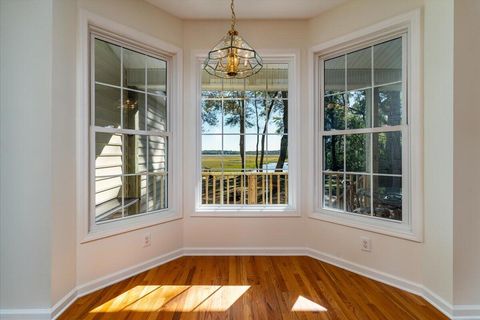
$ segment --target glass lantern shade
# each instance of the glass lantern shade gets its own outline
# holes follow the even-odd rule
[[[253,75],[261,70],[263,66],[262,59],[254,49],[235,31],[231,31],[209,52],[204,64],[204,69],[210,74],[222,78],[233,78],[242,79]]]

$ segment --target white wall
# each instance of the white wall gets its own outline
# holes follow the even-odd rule
[[[221,247],[225,248],[240,247],[295,247],[304,246],[305,242],[303,228],[305,220],[299,217],[279,218],[273,218],[193,217],[195,200],[194,186],[198,183],[195,179],[196,155],[196,122],[197,112],[195,82],[194,76],[197,72],[197,66],[192,63],[195,52],[202,51],[206,53],[225,35],[229,27],[229,21],[193,21],[184,22],[184,138],[184,198],[184,246],[201,248],[210,247]],[[306,75],[305,57],[307,45],[307,21],[281,21],[243,20],[238,22],[237,28],[240,34],[257,50],[282,51],[300,50],[302,62],[299,67],[302,73]],[[306,90],[307,85],[305,76],[300,81],[299,86],[302,90],[299,107],[301,115],[306,109],[307,105]],[[299,200],[299,212],[302,212],[300,202]]]
[[[52,100],[51,128],[52,132],[52,210],[51,233],[51,299],[53,303],[58,301],[76,287],[76,235],[74,231],[76,226],[75,177],[75,83],[76,78],[75,71],[76,45],[75,39],[77,11],[76,0],[53,0],[53,31]]]
[[[417,283],[422,283],[422,270],[418,267],[422,261],[422,244],[410,241],[313,219],[309,219],[306,223],[307,232],[307,247],[380,271]],[[309,21],[310,47],[374,24],[403,13],[422,7],[424,2],[420,0],[398,1],[370,0],[353,0],[330,10]],[[310,127],[308,133],[302,136],[311,138],[304,146],[303,152],[309,159],[313,159],[312,147],[313,143],[313,126],[307,114],[303,123],[309,123]],[[368,253],[360,250],[360,239],[363,235],[372,239],[372,251]],[[308,212],[312,212],[313,196],[310,191],[305,199]],[[314,183],[312,174],[306,174],[304,183],[308,183],[309,190],[313,190]],[[308,172],[313,172],[313,164],[310,160],[307,168]]]
[[[479,128],[480,110],[477,89],[479,83],[480,67],[478,60],[480,56],[480,41],[478,35],[480,28],[480,2],[475,0],[457,0],[454,4],[455,15],[454,22],[454,134],[454,151],[453,155],[454,175],[453,185],[454,195],[454,228],[453,232],[454,248],[454,263],[453,267],[454,277],[454,300],[455,304],[463,305],[467,304],[480,305],[480,254],[479,250],[480,238],[480,211],[478,203],[480,196],[480,170],[478,166],[480,162],[480,133]]]
[[[1,177],[0,192],[0,308],[41,308],[50,305],[51,257],[50,243],[52,198],[51,184],[52,180],[52,134],[51,108],[52,72],[52,1],[9,1],[1,0],[0,5],[0,71],[1,108],[0,125],[1,129],[0,146]]]
[[[98,279],[137,265],[182,247],[183,225],[182,219],[175,221],[129,232],[106,238],[84,243],[78,243],[77,252],[77,285],[81,286]],[[144,1],[130,0],[78,0],[79,9],[85,10],[113,21],[128,26],[141,32],[150,35],[179,47],[183,46],[183,26],[182,21],[164,12]],[[143,248],[144,235],[151,233],[151,246]]]
[[[453,0],[427,0],[425,7],[424,76],[424,176],[425,240],[422,252],[424,285],[449,303],[453,303],[453,230],[452,226],[453,222]]]

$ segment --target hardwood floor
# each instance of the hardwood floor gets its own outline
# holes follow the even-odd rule
[[[59,319],[116,319],[313,319],[389,319],[393,320],[410,319],[431,319],[439,320],[447,318],[420,297],[358,275],[308,257],[277,257],[244,256],[240,257],[183,257],[78,299]]]

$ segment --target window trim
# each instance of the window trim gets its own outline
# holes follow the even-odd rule
[[[310,104],[314,115],[314,183],[313,210],[309,213],[310,218],[317,219],[359,229],[419,242],[423,241],[423,107],[421,96],[421,41],[420,10],[416,10],[321,44],[310,49],[310,80],[313,96]],[[407,199],[403,201],[403,205],[407,207],[407,221],[402,222],[394,221],[386,221],[380,218],[350,214],[322,208],[321,199],[322,189],[321,178],[322,150],[321,133],[322,105],[320,88],[323,82],[323,78],[320,74],[322,67],[319,62],[332,55],[365,47],[381,41],[390,39],[405,34],[403,51],[405,55],[404,63],[407,62],[406,69],[406,77],[403,85],[407,90],[403,92],[406,93],[408,136],[402,131],[402,136],[407,137],[408,141],[402,142],[403,163],[408,163],[408,171],[403,172],[403,186],[406,186]]]
[[[77,140],[76,147],[77,169],[76,173],[77,183],[77,203],[78,241],[83,243],[182,218],[181,203],[182,178],[181,169],[181,162],[174,160],[181,159],[182,145],[181,119],[182,83],[182,50],[175,46],[115,22],[91,13],[85,10],[79,10],[79,33],[78,42],[79,54],[77,62],[77,93],[76,128]],[[91,196],[90,179],[92,174],[91,161],[91,142],[93,129],[90,125],[90,110],[91,69],[90,58],[92,53],[91,42],[93,38],[93,34],[99,38],[139,50],[143,53],[167,59],[169,83],[168,94],[168,118],[167,122],[168,130],[165,134],[169,137],[169,152],[168,158],[169,164],[168,209],[124,218],[97,225],[92,223],[91,208],[94,201]],[[173,185],[172,181],[177,181]]]
[[[287,205],[215,205],[203,205],[201,202],[201,146],[202,138],[201,103],[201,65],[206,57],[208,52],[198,52],[195,56],[193,64],[196,70],[195,85],[196,99],[194,99],[195,103],[196,117],[196,134],[197,138],[195,156],[196,163],[194,179],[195,191],[195,209],[191,216],[194,217],[253,217],[257,218],[266,217],[299,217],[300,213],[297,209],[297,182],[299,178],[299,173],[298,166],[300,159],[298,156],[299,152],[298,131],[298,113],[299,107],[298,84],[300,79],[299,68],[299,59],[300,53],[298,50],[292,51],[276,51],[260,50],[263,61],[267,63],[289,63],[289,132],[288,136],[289,160],[289,204]]]

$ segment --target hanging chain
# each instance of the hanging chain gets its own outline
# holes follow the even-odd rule
[[[231,20],[231,31],[233,32],[235,30],[236,16],[234,10],[234,0],[231,0],[231,14],[232,12],[231,18],[232,22]]]

